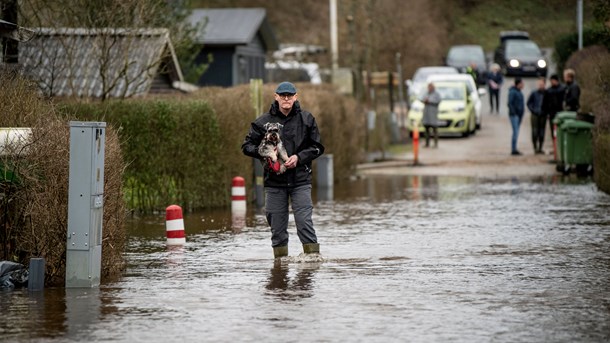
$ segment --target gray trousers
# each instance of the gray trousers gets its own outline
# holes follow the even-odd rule
[[[265,209],[267,221],[271,228],[272,235],[271,239],[272,243],[272,247],[287,246],[289,239],[288,229],[289,211],[288,205],[290,198],[297,230],[297,234],[302,244],[317,243],[317,239],[312,220],[313,204],[311,196],[311,185],[305,185],[292,188],[279,188],[265,187],[266,198]]]

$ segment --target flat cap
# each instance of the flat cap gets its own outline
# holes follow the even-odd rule
[[[296,88],[293,83],[287,82],[281,82],[276,89],[275,93],[280,94],[287,93],[292,94],[296,94],[297,92]]]

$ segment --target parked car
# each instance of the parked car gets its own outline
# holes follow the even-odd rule
[[[467,89],[469,95],[472,100],[475,111],[476,121],[476,128],[480,129],[482,125],[482,106],[481,97],[488,93],[485,88],[478,88],[474,81],[470,75],[462,74],[439,74],[429,76],[426,83],[433,82],[433,83],[440,82],[456,82],[461,83],[466,85]]]
[[[547,76],[547,62],[537,44],[533,41],[528,39],[524,36],[504,34],[500,36],[501,44],[495,51],[494,56],[494,61],[499,64],[506,75],[522,75]]]
[[[465,83],[453,82],[435,82],[435,88],[441,97],[441,101],[439,105],[438,122],[438,134],[458,134],[465,137],[476,132],[476,120],[473,100],[469,94]],[[417,125],[420,132],[424,130],[422,123],[424,104],[421,99],[417,99],[413,103],[408,115],[407,127],[412,132]]]
[[[449,50],[445,61],[445,65],[454,67],[459,70],[460,73],[466,73],[469,66],[475,65],[477,76],[476,83],[482,85],[486,84],[487,80],[487,65],[484,51],[480,45],[454,45]]]
[[[421,92],[425,90],[427,85],[426,81],[429,76],[435,74],[458,74],[458,70],[454,67],[442,66],[428,66],[424,67],[421,67],[417,69],[412,78],[406,81],[406,84],[408,88],[409,105],[419,96]]]

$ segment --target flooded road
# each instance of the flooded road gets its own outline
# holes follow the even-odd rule
[[[610,196],[597,191],[592,181],[551,177],[495,180],[425,176],[376,176],[336,185],[333,201],[318,201],[313,215],[325,262],[309,262],[298,257],[301,251],[294,227],[290,227],[290,258],[274,264],[265,217],[251,213],[243,230],[231,230],[230,215],[225,212],[192,214],[185,218],[187,243],[183,248],[167,250],[163,216],[144,218],[132,223],[127,256],[128,268],[122,279],[104,283],[99,289],[85,290],[48,289],[38,296],[19,291],[0,294],[3,319],[0,325],[1,341],[16,341],[219,342],[242,341],[289,342],[304,341],[431,342],[602,342],[610,340]]]

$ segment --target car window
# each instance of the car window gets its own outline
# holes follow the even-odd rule
[[[511,42],[507,43],[506,47],[506,51],[507,55],[511,56],[534,57],[539,57],[541,54],[540,50],[534,42],[530,41],[519,41],[517,42]]]
[[[471,77],[472,82],[464,80],[436,80],[438,81],[454,83],[462,84],[463,86],[465,83],[468,92],[469,94],[475,91],[474,80],[473,81]],[[434,80],[431,81],[434,82]]]
[[[465,95],[463,91],[463,89],[456,87],[440,86],[436,88],[436,90],[440,95],[442,100],[464,100]]]
[[[450,60],[456,63],[468,63],[472,61],[474,62],[484,64],[484,55],[481,49],[477,47],[461,47],[457,48],[451,48],[446,59]]]
[[[443,68],[445,67],[440,67],[438,68],[434,68],[418,69],[414,75],[413,77],[413,81],[416,82],[424,82],[428,77],[429,76],[435,74],[456,74],[458,73],[456,69],[451,67]]]

